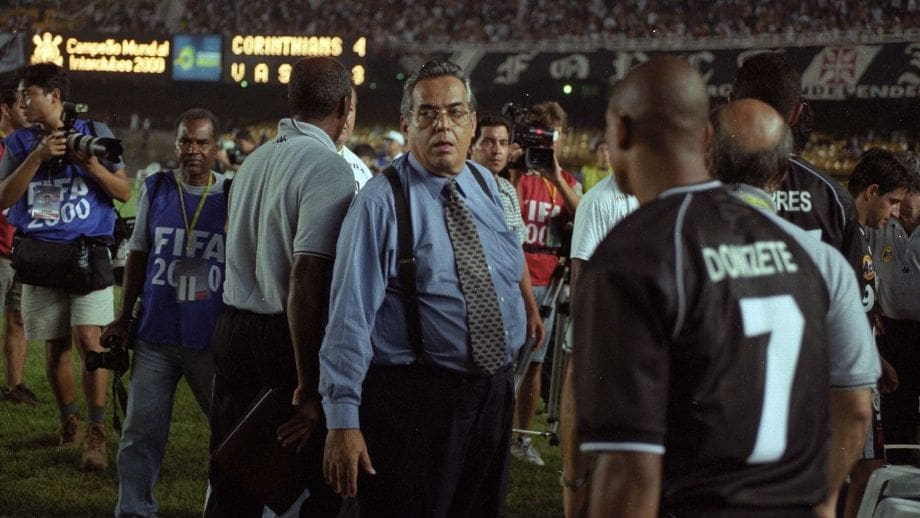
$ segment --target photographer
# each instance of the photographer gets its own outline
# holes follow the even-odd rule
[[[76,338],[81,358],[88,351],[101,351],[100,340],[101,327],[113,319],[113,297],[111,263],[106,245],[111,243],[115,220],[113,198],[126,202],[132,191],[120,159],[102,160],[91,154],[69,150],[68,138],[80,134],[112,137],[111,131],[102,124],[76,118],[68,129],[62,119],[69,82],[64,68],[48,63],[29,66],[23,70],[20,83],[21,103],[28,121],[41,127],[19,129],[6,139],[6,149],[0,164],[0,209],[9,208],[9,220],[19,233],[13,252],[14,267],[19,262],[16,275],[23,283],[22,310],[26,334],[30,339],[47,340],[46,368],[51,388],[59,406],[62,424],[60,446],[75,444],[79,425],[71,360],[71,331]],[[105,372],[83,370],[83,385],[90,421],[84,440],[81,467],[88,470],[102,470],[108,467],[104,415],[107,388]]]
[[[218,121],[210,111],[193,109],[182,114],[178,120],[175,149],[180,171],[162,171],[147,178],[138,195],[135,227],[126,264],[121,315],[103,333],[104,343],[114,342],[113,353],[128,355],[123,345],[130,343],[132,312],[138,297],[141,303],[125,423],[118,451],[119,496],[115,516],[154,516],[158,510],[153,491],[166,446],[175,391],[179,379],[184,375],[203,412],[208,413],[213,373],[213,361],[210,344],[217,317],[222,307],[226,202],[223,190],[223,177],[212,170],[217,150]]]
[[[542,303],[554,271],[559,263],[564,228],[573,218],[580,199],[580,186],[569,172],[562,169],[556,156],[560,146],[562,134],[566,125],[567,115],[558,103],[549,101],[532,106],[527,115],[526,122],[530,126],[554,130],[552,166],[526,170],[518,177],[517,186],[526,233],[524,244],[525,257],[537,303]],[[533,352],[518,394],[515,421],[516,428],[528,429],[535,414],[537,399],[540,394],[542,366],[552,334],[552,315],[546,319],[544,345]],[[529,440],[519,436],[512,442],[511,451],[513,456],[534,464],[542,466],[544,462]],[[512,153],[512,160],[523,153],[520,149]]]

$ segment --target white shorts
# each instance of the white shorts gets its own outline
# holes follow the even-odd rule
[[[25,332],[29,340],[48,340],[70,336],[71,327],[82,325],[106,326],[114,320],[113,287],[109,287],[83,295],[70,294],[59,289],[23,284],[22,310]]]

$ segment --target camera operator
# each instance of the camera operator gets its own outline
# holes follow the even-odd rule
[[[572,174],[560,167],[557,156],[568,116],[557,102],[547,101],[535,105],[529,110],[526,120],[529,125],[554,130],[552,167],[526,170],[518,178],[517,189],[521,202],[521,210],[526,232],[524,247],[526,263],[530,273],[535,298],[538,303],[542,302],[554,271],[559,263],[564,228],[573,218],[580,199],[580,186]],[[534,351],[518,393],[515,420],[516,428],[527,429],[533,419],[541,387],[542,366],[552,334],[553,321],[551,316],[546,319],[544,345]],[[533,464],[542,466],[544,462],[529,440],[519,436],[512,443],[512,455]],[[522,154],[523,150],[512,151],[512,162]]]
[[[137,298],[142,300],[132,367],[127,409],[117,457],[119,488],[115,516],[154,516],[158,507],[153,495],[168,436],[176,385],[184,375],[203,413],[208,414],[214,368],[210,344],[217,317],[222,307],[222,281],[224,274],[224,241],[227,210],[222,176],[212,170],[218,147],[218,121],[210,111],[192,108],[178,118],[175,148],[179,171],[160,171],[146,179],[138,194],[136,223],[125,268],[121,315],[103,333],[104,344],[111,338],[126,356],[128,351],[121,344],[130,344],[132,314]]]
[[[69,151],[62,117],[69,81],[63,68],[44,62],[23,69],[20,82],[21,102],[28,122],[41,124],[42,132],[30,128],[20,129],[8,137],[0,168],[0,209],[10,208],[9,219],[20,235],[13,254],[15,264],[18,255],[29,262],[17,271],[17,278],[32,273],[30,283],[23,279],[22,310],[27,337],[47,341],[46,367],[52,390],[59,406],[62,423],[60,446],[75,444],[79,425],[71,360],[71,330],[78,341],[81,358],[88,351],[101,351],[100,341],[101,327],[113,319],[113,299],[111,262],[105,245],[111,243],[115,220],[112,199],[129,200],[131,190],[120,159],[103,160],[84,152]],[[81,465],[84,470],[102,470],[107,468],[105,413],[107,374],[101,370],[90,372],[83,369],[83,385],[90,421],[84,441]],[[112,137],[111,131],[102,124],[76,118],[72,129],[78,133]],[[86,281],[78,287],[62,287],[51,280],[64,274]],[[74,256],[79,257],[65,268],[50,263]],[[44,250],[69,248],[78,251],[72,255],[66,253],[48,254]],[[37,271],[48,274],[35,278]]]
[[[252,153],[258,146],[250,131],[243,127],[235,132],[233,142],[233,147],[228,150],[218,150],[216,157],[218,164],[222,166],[229,180],[239,168],[248,155]]]

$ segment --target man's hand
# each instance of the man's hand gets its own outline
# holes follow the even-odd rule
[[[83,167],[87,171],[94,176],[98,176],[100,170],[104,171],[108,174],[108,171],[104,169],[96,156],[84,151],[77,150],[72,153],[73,161]]]
[[[278,427],[277,432],[277,438],[284,448],[295,446],[298,453],[302,451],[315,427],[321,418],[322,412],[319,397],[303,399],[302,391],[299,386],[295,391],[292,403],[296,408],[296,412],[289,420]]]
[[[878,381],[878,389],[882,394],[886,394],[896,391],[899,385],[899,380],[895,368],[882,357],[880,357],[882,370],[882,375]]]
[[[66,138],[63,131],[57,130],[42,138],[39,143],[33,151],[42,163],[56,157],[63,156],[66,154]]]
[[[372,475],[376,474],[369,457],[363,435],[359,429],[333,429],[328,431],[325,447],[323,466],[325,481],[332,486],[337,493],[344,497],[355,497],[357,493],[358,464],[367,473]]]
[[[545,341],[545,323],[540,315],[539,311],[533,312],[528,311],[527,320],[528,337],[531,342],[531,346],[533,350],[536,350],[543,346]]]
[[[100,341],[101,344],[105,344],[108,338],[114,336],[122,343],[127,343],[130,337],[129,326],[126,319],[120,318],[107,325],[101,334]]]
[[[537,169],[537,172],[556,186],[566,182],[562,175],[562,169],[558,161],[558,159],[555,153],[553,153],[553,168],[543,168]]]

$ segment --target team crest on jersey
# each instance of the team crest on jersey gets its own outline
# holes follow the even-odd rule
[[[893,247],[889,245],[884,247],[883,247],[882,251],[881,256],[882,261],[886,263],[892,261],[893,257]]]
[[[876,273],[875,275],[874,265],[872,259],[870,255],[864,255],[863,262],[863,276],[866,281],[874,281]]]

